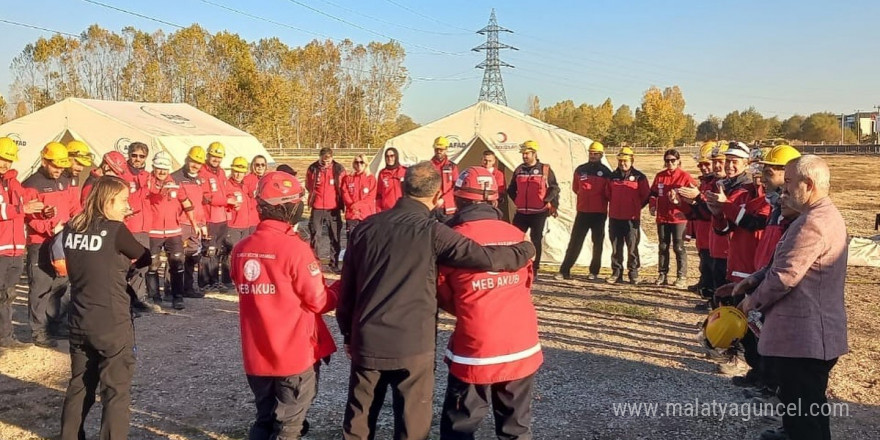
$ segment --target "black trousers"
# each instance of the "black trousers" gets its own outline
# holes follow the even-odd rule
[[[686,223],[659,223],[657,226],[659,247],[658,272],[665,277],[669,273],[670,253],[670,245],[676,257],[677,269],[676,276],[679,278],[685,277],[687,273],[687,258],[684,247],[684,234],[686,227]]]
[[[34,336],[42,338],[50,333],[50,327],[58,327],[66,324],[66,313],[70,298],[65,295],[68,285],[68,277],[57,276],[51,264],[50,251],[51,242],[47,241],[43,243],[27,245],[27,270],[29,282],[28,305],[31,329]]]
[[[159,297],[159,287],[158,270],[160,266],[160,253],[163,248],[165,251],[168,263],[168,269],[171,287],[170,291],[172,298],[182,298],[184,289],[184,270],[183,266],[184,262],[183,244],[181,235],[163,238],[150,238],[150,248],[152,259],[151,264],[147,273],[147,286],[150,297],[155,298]],[[166,296],[168,292],[166,286]]]
[[[623,273],[624,247],[626,248],[627,262],[626,266],[630,280],[637,278],[640,267],[640,259],[638,247],[640,242],[640,220],[629,220],[609,219],[609,234],[612,247],[611,264],[613,275],[622,277]]]
[[[124,439],[128,437],[130,420],[131,386],[135,363],[133,327],[126,332],[119,332],[113,336],[116,340],[107,342],[106,335],[96,338],[72,334],[70,338],[71,376],[63,404],[61,426],[61,440],[85,440],[85,435],[83,428],[86,417],[95,402],[96,391],[100,393],[102,405],[102,413],[100,435],[100,439]]]
[[[299,438],[307,413],[317,394],[320,363],[316,363],[313,367],[300,374],[284,377],[272,377],[247,375],[247,381],[255,397],[256,415],[255,421],[249,432],[249,440],[294,440]]]
[[[801,408],[801,414],[797,415],[783,414],[783,426],[786,432],[792,440],[831,440],[829,415],[822,415],[822,410],[831,411],[825,406],[827,402],[826,393],[829,374],[838,359],[825,360],[801,358],[766,357],[764,358],[773,378],[779,383],[779,391],[778,395],[782,403],[787,406],[793,404]]]
[[[347,440],[372,440],[376,438],[376,423],[383,404],[388,386],[392,388],[392,404],[394,416],[394,440],[423,440],[428,438],[431,424],[434,375],[434,365],[432,359],[407,368],[396,370],[371,370],[352,364],[349,382],[348,400],[343,421],[343,438]]]
[[[533,269],[536,276],[538,275],[542,252],[543,233],[547,218],[549,214],[547,212],[532,214],[525,214],[517,212],[514,216],[512,224],[523,232],[529,231],[530,239],[536,250]]]
[[[727,269],[727,258],[711,258],[711,269],[712,277],[711,275],[712,287],[713,292],[719,287],[727,283],[726,275]]]
[[[327,227],[331,252],[330,261],[332,265],[337,265],[341,249],[341,245],[340,241],[343,224],[340,210],[328,210],[312,209],[308,224],[310,236],[310,244],[317,257],[321,259],[320,250],[320,245],[322,238],[325,224]]]
[[[440,434],[442,440],[472,440],[484,417],[488,414],[490,398],[494,417],[496,437],[500,439],[509,439],[528,440],[533,438],[530,427],[532,417],[530,404],[534,387],[534,375],[512,381],[481,385],[465,383],[451,374],[448,377],[447,388],[441,415]]]
[[[698,282],[699,292],[704,298],[712,298],[715,288],[713,276],[713,264],[709,249],[698,249],[700,278]]]
[[[560,267],[560,273],[569,274],[571,268],[574,264],[579,256],[583,246],[584,241],[588,232],[591,232],[592,250],[592,257],[589,269],[591,274],[598,275],[601,265],[601,257],[603,250],[605,231],[605,223],[608,215],[604,213],[591,213],[577,212],[571,233],[570,240],[562,263]]]
[[[219,223],[208,223],[207,226],[209,238],[207,241],[207,248],[203,250],[202,256],[199,261],[199,285],[202,287],[213,284],[217,284],[221,281],[220,277],[221,267],[220,262],[224,254],[224,248],[223,244],[227,233],[227,222],[221,222]]]
[[[128,272],[127,277],[128,287],[130,296],[143,302],[147,297],[148,292],[146,280],[146,275],[148,271],[149,267],[136,268],[132,267]],[[146,232],[133,233],[136,240],[144,247],[149,248],[150,244],[149,234]]]
[[[201,241],[196,238],[196,233],[194,229],[191,225],[183,224],[181,226],[183,232],[182,236],[184,253],[184,264],[183,285],[184,292],[191,292],[195,291],[195,271],[196,267],[200,268],[199,274],[201,279],[201,269],[200,265],[202,254],[205,249],[200,249]],[[203,285],[200,281],[198,284]]]
[[[244,238],[253,233],[256,227],[240,228],[236,228],[228,227],[223,242],[220,262],[222,283],[232,284],[229,265],[231,252],[235,245]]]
[[[16,286],[19,280],[23,267],[23,256],[0,256],[0,341],[8,341],[13,339],[13,325],[12,321],[13,303],[17,295]]]

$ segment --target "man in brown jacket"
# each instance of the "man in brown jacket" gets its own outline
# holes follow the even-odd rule
[[[848,352],[847,337],[847,320],[844,298],[848,243],[846,229],[843,218],[828,196],[830,184],[830,173],[827,163],[817,155],[805,155],[786,164],[783,203],[801,214],[790,226],[777,247],[771,264],[743,281],[741,288],[757,287],[739,306],[745,312],[755,309],[763,313],[765,317],[758,348],[779,384],[779,397],[785,405],[793,404],[800,408],[800,414],[783,414],[783,429],[763,433],[761,439],[789,438],[793,440],[808,439],[831,439],[828,416],[826,396],[828,377],[839,356]]]

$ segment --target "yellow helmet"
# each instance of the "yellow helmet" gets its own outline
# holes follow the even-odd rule
[[[80,164],[84,166],[92,166],[93,163],[92,158],[92,154],[88,146],[84,142],[77,140],[72,140],[66,145],[69,157],[73,159]]]
[[[700,148],[699,152],[695,159],[698,163],[710,163],[713,151],[717,146],[717,143],[713,141],[709,141],[704,143]]]
[[[242,157],[237,157],[233,159],[231,167],[232,170],[238,172],[248,172],[248,162],[246,158]]]
[[[767,165],[785,166],[788,162],[801,156],[800,152],[792,146],[782,144],[784,145],[777,145],[770,150],[759,163]]]
[[[69,168],[71,165],[67,148],[62,144],[58,142],[49,142],[44,148],[41,153],[42,158],[50,162],[57,167],[62,168]]]
[[[634,151],[629,147],[622,147],[617,156],[618,159],[627,159],[625,158],[633,159],[634,157]]]
[[[727,306],[722,306],[711,311],[706,320],[704,326],[705,337],[710,347],[720,349],[724,349],[728,348],[744,337],[748,329],[748,323],[746,317],[742,311],[735,307]]]
[[[718,143],[713,149],[710,155],[710,159],[724,159],[724,154],[727,150],[729,145],[727,141],[722,141]]]
[[[589,147],[587,152],[595,152],[604,153],[604,145],[601,143],[597,141],[593,141]]]
[[[539,145],[536,141],[532,140],[527,140],[520,145],[520,153],[525,152],[529,150],[536,152],[539,150]]]
[[[438,149],[446,149],[449,147],[450,143],[447,137],[443,136],[440,136],[434,139],[433,148]]]
[[[16,142],[12,139],[8,137],[2,137],[0,140],[0,158],[4,159],[11,162],[18,160],[18,146]]]
[[[225,147],[219,142],[213,142],[208,146],[207,154],[216,157],[221,158],[225,157]]]
[[[199,146],[194,146],[190,148],[190,149],[187,155],[188,158],[194,162],[201,164],[204,164],[206,161],[206,152],[203,147]]]

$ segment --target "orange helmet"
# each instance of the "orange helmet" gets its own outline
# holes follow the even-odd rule
[[[497,201],[499,195],[497,183],[493,175],[484,167],[473,166],[468,168],[459,175],[454,187],[453,195],[463,199],[479,201]]]

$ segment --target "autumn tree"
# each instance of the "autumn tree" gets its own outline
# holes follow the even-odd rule
[[[419,127],[421,125],[412,120],[412,118],[404,114],[399,114],[395,122],[395,130],[392,136],[396,136],[410,131]]]
[[[841,129],[839,120],[837,115],[827,112],[815,113],[805,118],[801,128],[802,136],[804,141],[818,143],[835,143],[840,141],[841,137]],[[852,140],[856,137],[852,135]]]
[[[2,124],[8,121],[9,120],[7,116],[8,112],[7,111],[8,104],[2,94],[0,94],[0,124]]]
[[[779,136],[789,140],[799,140],[803,139],[802,128],[804,122],[806,118],[803,116],[795,114],[781,122],[779,132]]]
[[[607,145],[619,146],[625,143],[632,142],[631,137],[633,133],[634,116],[632,111],[629,106],[624,104],[618,107],[612,117],[609,132],[605,139]]]
[[[710,115],[696,127],[696,140],[703,142],[713,140],[719,140],[721,137],[721,132],[722,120],[716,116]]]
[[[661,91],[658,87],[650,87],[643,96],[641,107],[636,113],[635,124],[637,128],[636,133],[638,137],[642,137],[642,141],[656,144],[663,147],[669,147],[674,146],[674,142],[681,138],[687,122],[687,118],[684,114],[685,101],[678,86],[671,86]]]

